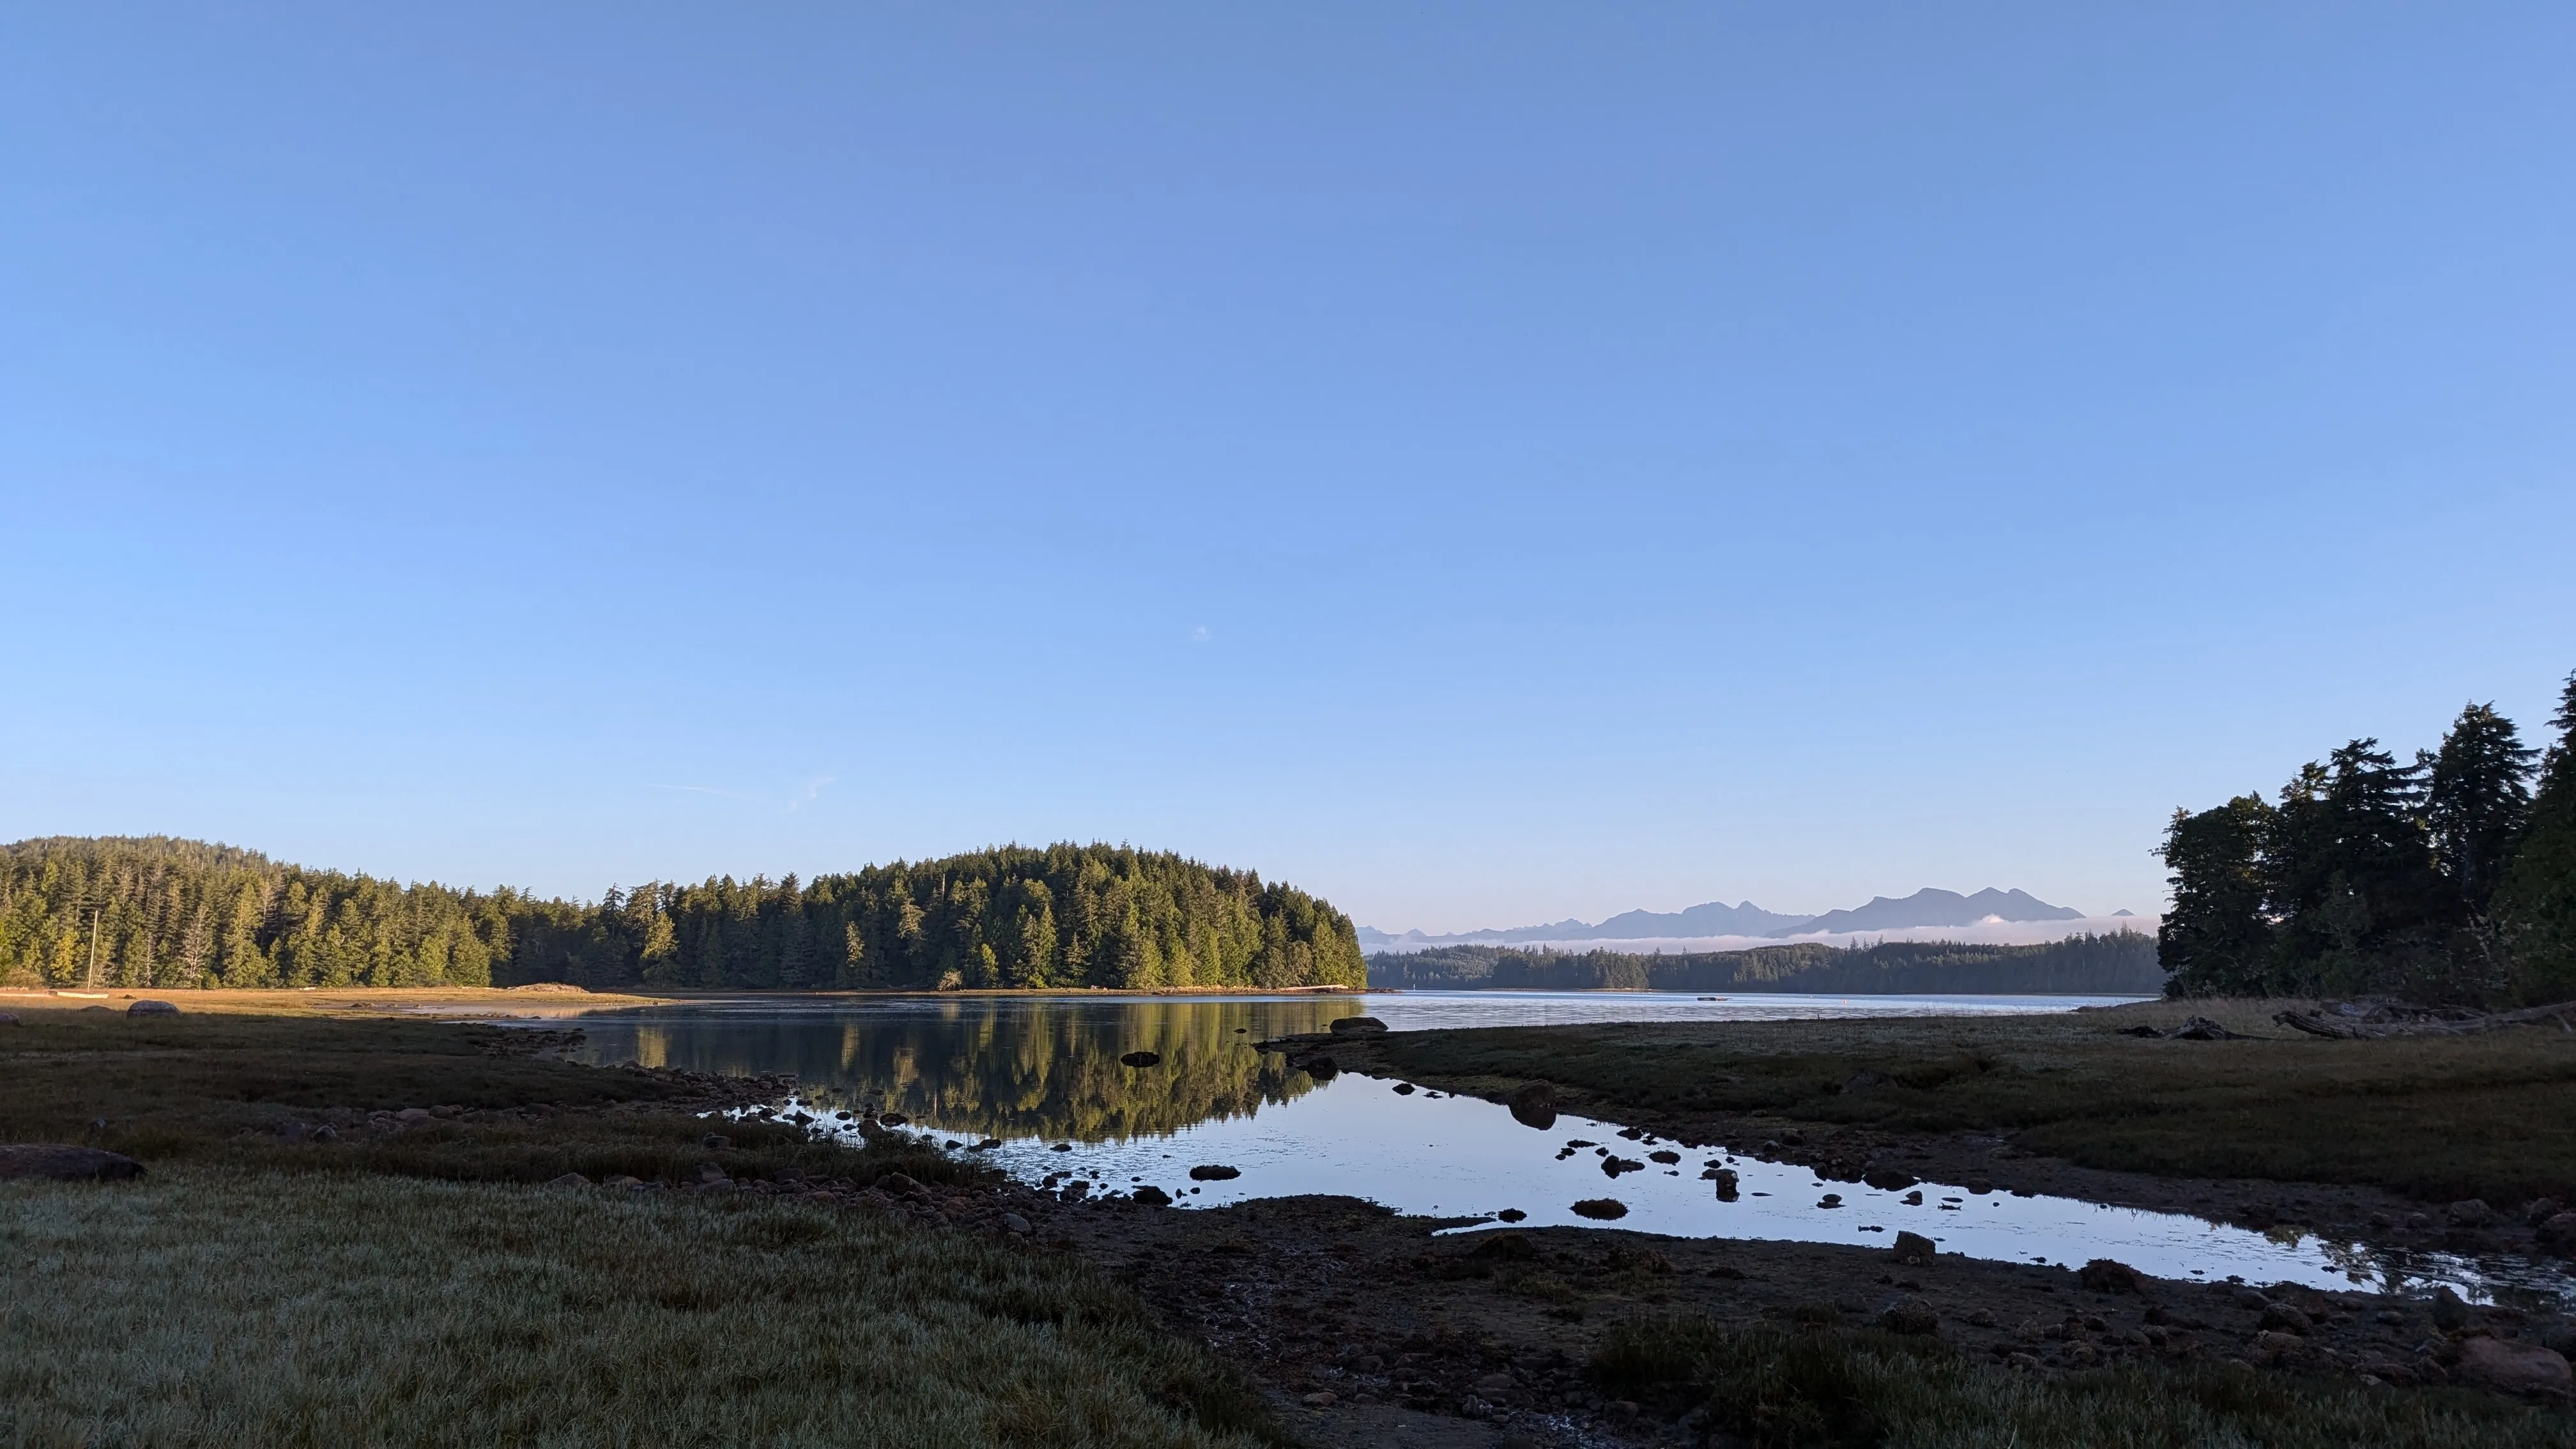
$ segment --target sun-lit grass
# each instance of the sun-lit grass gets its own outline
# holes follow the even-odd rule
[[[188,1167],[123,1185],[0,1184],[0,1251],[9,1291],[0,1300],[0,1441],[15,1445],[771,1445],[1195,1445],[1254,1442],[1260,1407],[1215,1361],[1150,1326],[1133,1300],[1074,1260],[852,1213],[749,1200]]]
[[[1676,1410],[1690,1407],[1726,1440],[1767,1449],[1815,1446],[1837,1449],[2001,1449],[2005,1446],[2085,1446],[2089,1449],[2210,1449],[2210,1445],[2270,1449],[2560,1449],[2576,1435],[2576,1416],[2448,1391],[2395,1391],[2220,1367],[2135,1366],[2059,1378],[2023,1373],[1972,1359],[1925,1340],[1774,1329],[1736,1329],[1697,1315],[1634,1321],[1606,1334],[1590,1367],[1603,1388]]]
[[[2300,1037],[2267,1021],[2279,1004],[2191,1002],[2039,1017],[1933,1018],[1501,1028],[1392,1034],[1367,1046],[1390,1071],[1462,1090],[1498,1090],[1542,1078],[1606,1113],[1760,1113],[1799,1121],[1921,1131],[2013,1130],[2022,1146],[2089,1165],[2174,1175],[2371,1184],[2439,1202],[2477,1195],[2507,1206],[2545,1195],[2576,1196],[2576,1035],[2530,1027],[2466,1038],[2346,1042]],[[2137,1039],[2118,1032],[2141,1021],[2170,1025],[2186,1014],[2209,1014],[2272,1040],[2205,1042]],[[1864,1073],[1885,1079],[1845,1090]]]

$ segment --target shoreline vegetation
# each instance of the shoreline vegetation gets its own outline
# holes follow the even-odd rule
[[[2166,985],[2153,937],[2123,930],[2105,935],[2081,934],[2041,945],[2005,945],[1904,941],[1842,947],[1805,943],[1706,953],[1642,954],[1599,950],[1568,952],[1487,946],[1442,947],[1410,954],[1380,953],[1367,958],[1371,987],[1404,989],[1651,990],[1679,992],[1861,994],[2159,995]]]

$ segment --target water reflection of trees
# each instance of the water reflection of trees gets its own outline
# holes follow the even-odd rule
[[[1252,1114],[1261,1104],[1287,1101],[1311,1089],[1312,1079],[1250,1045],[1270,1034],[1316,1030],[1356,1009],[1348,1000],[1225,1002],[1158,1000],[1098,1002],[1041,999],[955,1000],[897,1010],[645,1020],[632,1023],[631,1043],[613,1020],[588,1023],[596,1053],[605,1060],[734,1073],[795,1072],[807,1098],[829,1105],[857,1107],[867,1102],[952,1131],[1093,1141],[1168,1133],[1207,1119]],[[1127,1068],[1119,1056],[1142,1049],[1161,1055],[1157,1067]]]

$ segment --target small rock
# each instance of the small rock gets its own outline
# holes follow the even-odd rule
[[[1964,1186],[1971,1195],[1986,1195],[1994,1192],[1994,1185],[1989,1179],[1971,1177]]]
[[[1935,1243],[1929,1237],[1908,1231],[1899,1231],[1890,1251],[1894,1261],[1900,1264],[1928,1264],[1934,1261],[1937,1251]]]
[[[329,1124],[315,1126],[307,1137],[308,1141],[319,1143],[337,1142],[339,1135],[335,1127]]]
[[[1328,1079],[1338,1075],[1338,1063],[1330,1055],[1316,1054],[1291,1061],[1292,1067],[1305,1071],[1311,1076],[1318,1079]]]
[[[23,1025],[21,1019],[13,1013],[0,1012],[0,1027],[15,1027]]]
[[[1644,1164],[1633,1160],[1623,1159],[1613,1155],[1605,1155],[1600,1165],[1605,1175],[1614,1178],[1624,1172],[1644,1171]]]
[[[2264,1329],[2288,1333],[2303,1337],[2310,1333],[2313,1323],[2307,1314],[2288,1304],[2276,1302],[2265,1308],[2260,1317],[2259,1326]]]
[[[1879,1325],[1884,1331],[1909,1336],[1928,1336],[1938,1333],[1939,1319],[1937,1311],[1925,1300],[1917,1297],[1906,1299],[1884,1310],[1879,1317]]]
[[[1816,1206],[1821,1209],[1839,1209],[1842,1205],[1842,1197],[1838,1194],[1829,1193],[1822,1195]]]
[[[574,1188],[589,1187],[592,1181],[578,1172],[568,1172],[546,1182],[547,1187]]]
[[[0,1180],[29,1179],[60,1181],[105,1181],[128,1180],[146,1175],[144,1164],[122,1154],[81,1146],[46,1144],[0,1144]]]
[[[427,1108],[412,1107],[399,1110],[394,1116],[397,1121],[407,1124],[416,1124],[433,1120],[433,1115]]]
[[[1474,1391],[1479,1395],[1490,1400],[1498,1400],[1514,1391],[1516,1384],[1510,1373],[1494,1372],[1477,1379],[1473,1385]]]
[[[2447,1284],[2436,1288],[2433,1301],[2432,1317],[2436,1326],[2446,1332],[2456,1332],[2466,1327],[2469,1321],[2468,1305]]]
[[[2559,1253],[2576,1253],[2576,1211],[2567,1211],[2554,1214],[2541,1222],[2536,1229],[2536,1239],[2542,1247]]]
[[[1842,1083],[1839,1090],[1844,1094],[1861,1092],[1883,1084],[1889,1079],[1883,1075],[1874,1071],[1864,1070],[1854,1074]]]
[[[1332,1407],[1337,1401],[1337,1396],[1329,1391],[1318,1390],[1304,1395],[1299,1402],[1308,1407],[1319,1409]]]
[[[2476,1228],[2487,1226],[2493,1219],[2495,1215],[2485,1200],[2472,1198],[2451,1203],[2446,1207],[2446,1217],[2450,1225],[2455,1227]]]
[[[1124,1054],[1118,1059],[1125,1065],[1132,1068],[1149,1068],[1159,1065],[1162,1060],[1161,1054],[1147,1050],[1136,1050]]]
[[[1990,1329],[1997,1326],[1998,1319],[1991,1309],[1980,1307],[1967,1315],[1967,1322],[1976,1327]]]
[[[899,1197],[923,1197],[928,1195],[928,1191],[921,1183],[904,1173],[890,1172],[879,1177],[874,1185],[877,1189]]]
[[[1370,1016],[1354,1016],[1333,1020],[1328,1027],[1333,1035],[1365,1035],[1384,1034],[1388,1029],[1383,1021]]]
[[[1552,1085],[1542,1080],[1524,1083],[1506,1098],[1506,1106],[1514,1120],[1525,1126],[1540,1130],[1551,1130],[1557,1120],[1558,1102]]]
[[[1572,1204],[1572,1209],[1577,1215],[1588,1219],[1608,1221],[1624,1217],[1628,1210],[1625,1204],[1614,1198],[1580,1200]]]
[[[909,1118],[899,1113],[884,1113],[877,1118],[880,1124],[887,1127],[901,1127],[908,1124]]]
[[[1484,1235],[1468,1255],[1480,1259],[1506,1261],[1528,1261],[1537,1258],[1537,1249],[1527,1236],[1520,1232],[1506,1231]]]
[[[2555,1198],[2543,1197],[2525,1205],[2523,1219],[2526,1225],[2535,1228],[2562,1211],[2562,1206]]]
[[[2305,1346],[2303,1339],[2296,1335],[2276,1330],[2263,1330],[2254,1335],[2250,1347],[2257,1362],[2269,1363],[2295,1354]]]
[[[1213,1164],[1194,1165],[1189,1171],[1188,1176],[1195,1181],[1217,1181],[1232,1180],[1240,1177],[1240,1169],[1229,1165]]]
[[[1414,1085],[1408,1082],[1398,1082],[1392,1089],[1396,1095],[1411,1095],[1417,1090]]]
[[[732,1142],[729,1136],[710,1133],[701,1138],[701,1148],[708,1150],[724,1150],[731,1148]]]
[[[1507,1223],[1517,1223],[1526,1219],[1527,1215],[1525,1211],[1515,1208],[1508,1208],[1496,1213],[1497,1220]]]
[[[1711,1168],[1703,1172],[1703,1179],[1713,1182],[1716,1198],[1720,1201],[1732,1202],[1739,1199],[1739,1178],[1735,1170],[1730,1168]]]
[[[644,1185],[641,1180],[631,1175],[618,1174],[602,1179],[601,1186],[613,1188],[637,1188]]]
[[[1000,1225],[1007,1231],[1019,1235],[1025,1235],[1033,1231],[1032,1224],[1023,1216],[1015,1212],[1005,1211],[999,1218]]]
[[[1863,1181],[1866,1186],[1883,1191],[1900,1191],[1914,1186],[1919,1179],[1909,1174],[1891,1169],[1875,1169],[1864,1174]]]
[[[2571,1393],[2571,1370],[2567,1358],[2549,1348],[2479,1336],[2463,1343],[2455,1372],[2464,1381],[2500,1392],[2525,1393],[2563,1399]]]
[[[1161,1207],[1171,1205],[1173,1200],[1168,1192],[1157,1186],[1150,1184],[1142,1184],[1134,1188],[1131,1194],[1132,1199],[1140,1205]]]
[[[127,1010],[128,1016],[174,1016],[180,1014],[180,1010],[174,1003],[153,999],[136,1000]]]
[[[1667,1166],[1677,1164],[1680,1160],[1679,1154],[1671,1150],[1656,1150],[1648,1154],[1648,1160]]]
[[[2098,1293],[2110,1294],[2117,1293],[2137,1294],[2145,1291],[2144,1275],[2132,1267],[2111,1259],[2095,1259],[2087,1262],[2078,1273],[2079,1282],[2085,1289]]]

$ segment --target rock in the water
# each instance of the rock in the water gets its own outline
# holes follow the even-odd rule
[[[2134,1268],[2114,1260],[2098,1258],[2087,1262],[2078,1272],[2079,1283],[2085,1288],[2096,1293],[2124,1293],[2135,1294],[2144,1292],[2144,1275]]]
[[[1558,1111],[1556,1095],[1551,1084],[1541,1081],[1534,1081],[1525,1084],[1513,1091],[1507,1099],[1507,1106],[1513,1119],[1525,1126],[1541,1130],[1551,1130],[1557,1119]]]
[[[1507,1223],[1517,1223],[1526,1219],[1527,1215],[1522,1209],[1508,1208],[1496,1213],[1497,1220]]]
[[[2491,1337],[2478,1337],[2465,1340],[2455,1372],[2463,1381],[2500,1392],[2523,1393],[2563,1399],[2571,1393],[2571,1368],[2565,1356],[2543,1346],[2509,1342]]]
[[[1159,1065],[1162,1059],[1159,1053],[1147,1050],[1136,1050],[1124,1054],[1119,1058],[1123,1064],[1132,1068],[1149,1068]]]
[[[1891,1169],[1875,1169],[1864,1174],[1863,1181],[1867,1186],[1883,1191],[1900,1191],[1914,1186],[1918,1179],[1909,1174]]]
[[[1025,1217],[1015,1212],[1005,1211],[999,1218],[1000,1225],[1007,1231],[1019,1235],[1025,1235],[1033,1231],[1032,1224]]]
[[[882,1126],[889,1127],[901,1127],[908,1124],[909,1118],[899,1113],[883,1113],[877,1119]]]
[[[1678,1164],[1680,1157],[1677,1152],[1667,1149],[1659,1149],[1648,1154],[1648,1161],[1668,1166]]]
[[[1937,1334],[1939,1325],[1939,1314],[1927,1301],[1917,1297],[1906,1299],[1884,1310],[1879,1319],[1879,1326],[1886,1331],[1902,1335],[1927,1336]]]
[[[1317,1054],[1291,1061],[1292,1067],[1306,1071],[1311,1076],[1318,1079],[1328,1079],[1338,1074],[1338,1063],[1328,1055]]]
[[[1417,1090],[1415,1086],[1408,1082],[1398,1082],[1392,1090],[1398,1095],[1411,1095]]]
[[[1628,1210],[1625,1204],[1615,1199],[1603,1198],[1576,1201],[1571,1208],[1579,1216],[1589,1219],[1607,1221],[1624,1217]]]
[[[1239,1169],[1229,1165],[1211,1164],[1193,1165],[1188,1174],[1193,1181],[1219,1181],[1237,1179],[1240,1175]]]
[[[1143,1184],[1134,1188],[1131,1196],[1135,1202],[1141,1205],[1161,1207],[1171,1205],[1172,1201],[1170,1194],[1160,1187],[1150,1184]]]
[[[577,1172],[568,1172],[546,1182],[547,1187],[574,1188],[587,1187],[591,1185],[590,1179]]]
[[[1381,1020],[1367,1016],[1354,1016],[1337,1019],[1331,1022],[1329,1028],[1334,1035],[1359,1035],[1382,1034],[1388,1030]]]
[[[1632,1160],[1623,1159],[1613,1155],[1603,1157],[1601,1167],[1606,1176],[1614,1178],[1624,1172],[1643,1171],[1643,1164]]]
[[[48,1144],[0,1144],[0,1180],[34,1179],[58,1181],[127,1180],[145,1175],[144,1164],[121,1154],[83,1146]]]
[[[155,999],[136,1000],[126,1011],[129,1016],[179,1015],[181,1010],[173,1003]]]
[[[1936,1245],[1929,1237],[1909,1231],[1899,1231],[1890,1250],[1894,1261],[1901,1264],[1927,1264],[1933,1261],[1937,1252]]]
[[[1720,1201],[1731,1202],[1739,1199],[1739,1176],[1733,1168],[1709,1168],[1702,1176],[1714,1183],[1715,1196]]]

